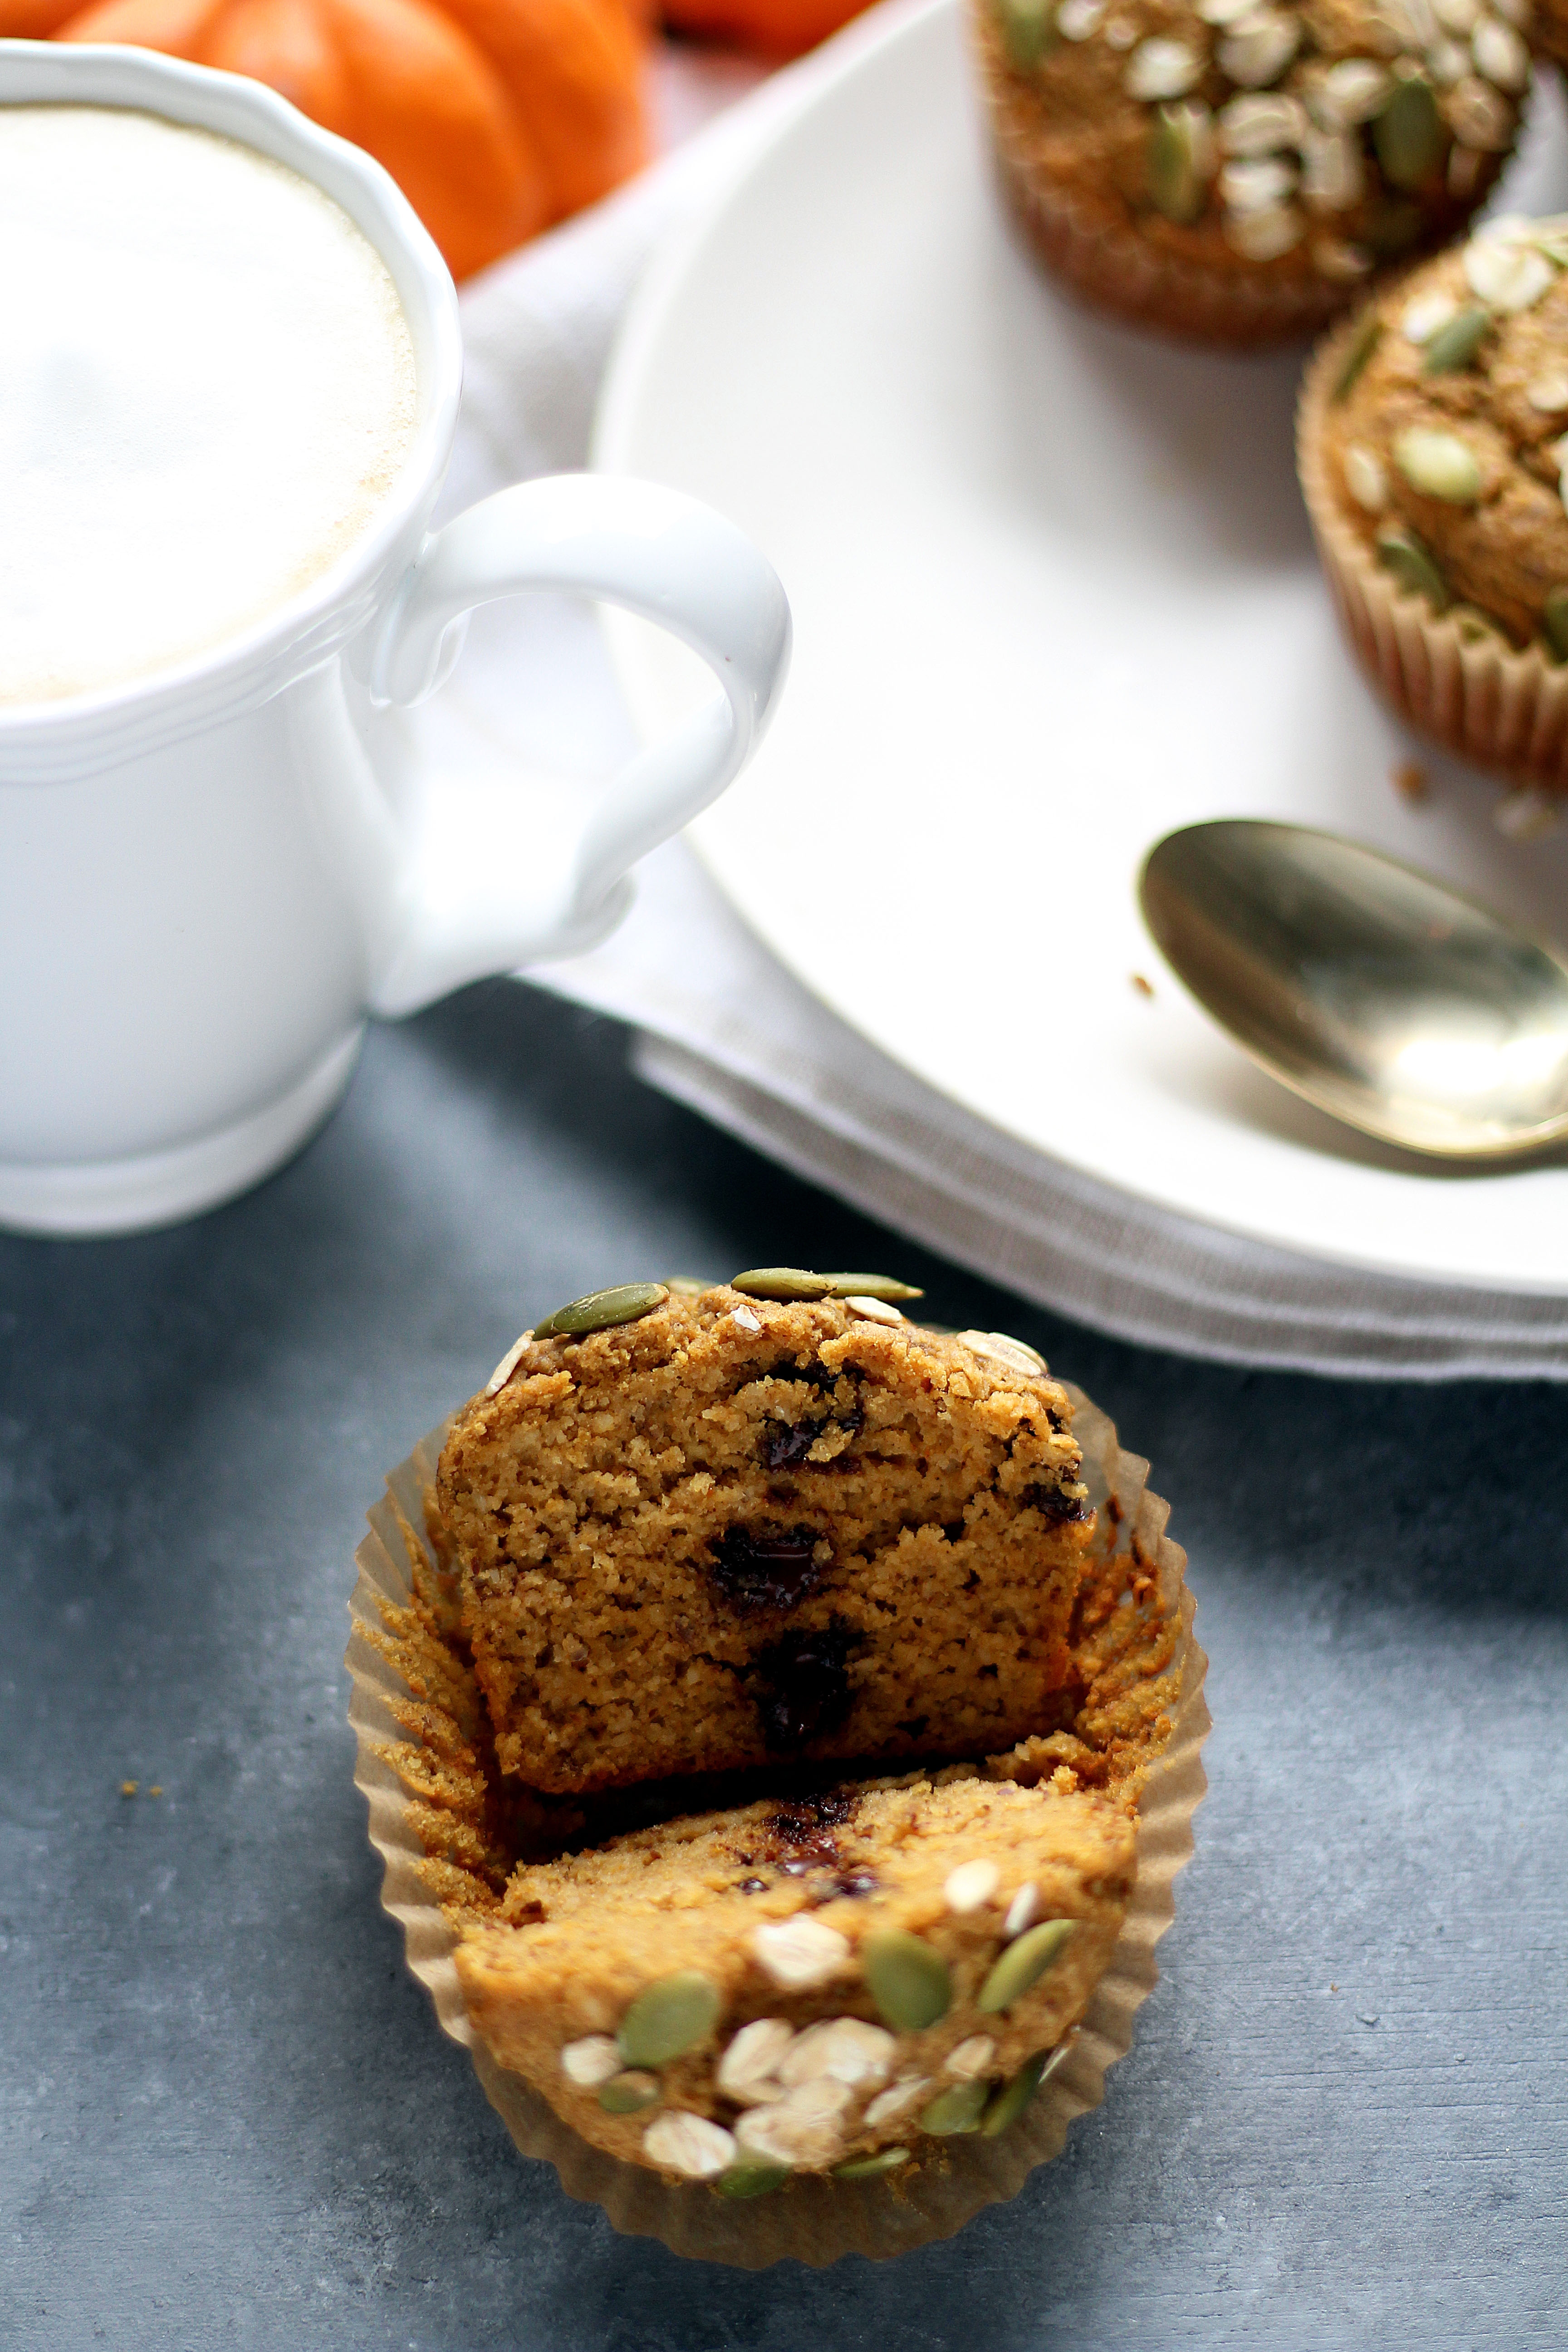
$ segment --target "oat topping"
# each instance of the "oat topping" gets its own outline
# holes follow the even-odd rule
[[[741,2103],[760,2103],[783,2096],[783,2084],[776,2079],[780,2066],[795,2038],[794,2029],[785,2020],[763,2017],[747,2024],[734,2036],[721,2058],[715,2076],[720,2090]]]
[[[1004,1935],[1009,1938],[1018,1936],[1033,1922],[1038,1908],[1039,1899],[1037,1886],[1031,1882],[1021,1887],[1014,1897],[1004,1920]]]
[[[951,1873],[944,1885],[944,1899],[949,1909],[961,1916],[974,1912],[989,1902],[999,1887],[1001,1877],[999,1866],[990,1859],[982,1858],[962,1864]]]
[[[620,2071],[622,2061],[615,2039],[606,2035],[592,2035],[574,2042],[562,2048],[561,2058],[563,2070],[571,2081],[584,2087],[598,2087]]]
[[[642,2144],[648,2157],[657,2167],[693,2179],[712,2179],[722,2173],[734,2159],[737,2143],[733,2135],[702,2116],[676,2112],[660,2116],[647,2128]]]
[[[1506,215],[1479,226],[1462,247],[1432,262],[1405,292],[1369,310],[1345,350],[1325,414],[1331,467],[1350,514],[1363,519],[1375,559],[1403,590],[1450,617],[1466,644],[1537,644],[1552,662],[1568,659],[1568,436],[1556,422],[1568,415],[1568,215],[1532,220]]]
[[[1014,70],[1047,82],[1063,43],[1126,54],[1117,71],[1121,92],[1148,111],[1142,198],[1154,213],[1184,229],[1213,220],[1231,251],[1251,264],[1268,264],[1303,247],[1305,264],[1323,280],[1345,284],[1442,235],[1444,207],[1471,204],[1514,139],[1520,99],[1530,82],[1530,0],[1374,0],[1332,16],[1283,0],[1194,0],[1189,15],[1108,13],[1101,0],[1037,0],[1026,58],[1011,37],[1006,51]],[[1307,238],[1310,215],[1351,217],[1344,234]],[[991,0],[1005,31],[1022,0]],[[1091,103],[1082,89],[1072,106]]]
[[[752,1938],[752,1951],[770,1980],[784,1989],[798,1990],[825,1984],[845,1970],[850,1959],[850,1944],[841,1933],[805,1915],[758,1927]]]

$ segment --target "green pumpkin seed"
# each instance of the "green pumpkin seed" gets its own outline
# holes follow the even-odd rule
[[[850,2158],[834,2168],[834,2178],[851,2180],[878,2178],[897,2169],[910,2160],[910,2150],[901,2147],[882,2149],[868,2155]]]
[[[534,1340],[553,1337],[579,1337],[637,1320],[663,1304],[669,1294],[664,1283],[638,1283],[608,1288],[582,1297],[555,1311],[534,1327]]]
[[[599,2088],[598,2100],[602,2109],[612,2115],[629,2115],[641,2112],[659,2103],[662,2089],[656,2075],[641,2071],[624,2071],[611,2077]]]
[[[1188,226],[1196,221],[1204,210],[1207,193],[1206,183],[1198,167],[1198,142],[1193,111],[1184,107],[1161,107],[1149,130],[1146,150],[1146,183],[1151,202],[1161,214],[1178,225]]]
[[[1383,329],[1382,321],[1374,310],[1365,314],[1352,339],[1331,394],[1331,401],[1336,404],[1343,401],[1363,370],[1381,339]]]
[[[990,2092],[990,2086],[984,2079],[955,2084],[942,2092],[921,2111],[919,2120],[921,2128],[929,2133],[948,2137],[977,2131]]]
[[[1547,647],[1556,661],[1568,660],[1568,587],[1560,586],[1550,592],[1544,600],[1542,622],[1542,635]]]
[[[980,2127],[984,2136],[994,2137],[1005,2130],[1021,2116],[1032,2101],[1043,2079],[1050,2053],[1041,2052],[1031,2057],[1009,2082],[997,2090],[986,2107]]]
[[[719,2017],[722,2000],[717,1985],[696,1970],[682,1970],[654,1982],[637,1997],[623,2017],[616,2039],[621,2056],[630,2067],[658,2067],[677,2058],[706,2038]]]
[[[1489,640],[1511,650],[1511,642],[1498,622],[1479,608],[1467,604],[1455,604],[1449,608],[1447,617],[1453,621],[1463,643],[1472,645]],[[1564,617],[1568,620],[1568,605],[1564,606]]]
[[[864,1297],[889,1303],[921,1298],[925,1295],[922,1289],[883,1275],[837,1273],[821,1277],[832,1286],[829,1295],[837,1297]]]
[[[1396,81],[1390,98],[1373,124],[1373,145],[1384,177],[1393,186],[1413,194],[1426,187],[1439,169],[1449,141],[1432,88],[1422,79]]]
[[[1009,62],[1020,74],[1030,74],[1037,68],[1043,58],[1059,44],[1054,20],[1054,0],[995,0],[996,19]]]
[[[1471,363],[1492,324],[1491,313],[1484,306],[1473,305],[1459,311],[1430,337],[1425,348],[1423,373],[1429,374],[1463,369]]]
[[[1391,525],[1379,532],[1374,545],[1378,562],[1392,573],[1398,584],[1408,593],[1424,596],[1439,614],[1447,610],[1451,600],[1447,583],[1431,552],[1413,531]]]
[[[715,2184],[720,2193],[731,2199],[749,2199],[766,2194],[779,2188],[791,2178],[790,2168],[758,2159],[742,2158],[725,2169]]]
[[[1473,506],[1479,498],[1482,483],[1480,466],[1468,444],[1455,434],[1411,426],[1395,436],[1392,452],[1395,465],[1413,489],[1447,503],[1461,506]]]
[[[733,1277],[729,1286],[748,1297],[778,1302],[815,1301],[828,1297],[833,1286],[828,1277],[803,1269],[785,1267],[751,1269]]]
[[[896,2032],[919,2032],[937,2023],[947,2012],[952,1998],[948,1963],[926,1942],[907,1931],[889,1930],[867,1936],[860,1947],[860,1963],[868,1988],[885,2022]]]
[[[1077,1926],[1077,1921],[1059,1918],[1042,1922],[1026,1932],[1006,1948],[991,1969],[975,2004],[984,2012],[1004,2011],[1023,1996],[1058,1958]]]

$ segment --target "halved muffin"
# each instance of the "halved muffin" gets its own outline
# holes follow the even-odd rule
[[[491,1387],[459,1414],[440,1460],[437,1511],[461,1574],[465,1621],[503,1770],[541,1792],[578,1792],[781,1760],[974,1755],[1005,1748],[1048,1722],[1066,1672],[1065,1635],[1091,1523],[1067,1395],[1030,1351],[984,1334],[942,1336],[908,1322],[886,1299],[866,1294],[766,1297],[752,1284],[690,1294],[650,1285],[634,1321],[524,1337]],[[796,1277],[825,1287],[872,1277]]]

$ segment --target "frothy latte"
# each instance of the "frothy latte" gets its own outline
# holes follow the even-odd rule
[[[137,678],[205,651],[262,619],[322,572],[360,537],[387,494],[414,438],[417,387],[408,327],[387,268],[333,200],[289,169],[229,140],[132,110],[26,104],[0,109],[0,703],[62,698]]]

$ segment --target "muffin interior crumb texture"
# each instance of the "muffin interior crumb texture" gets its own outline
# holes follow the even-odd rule
[[[1028,1360],[920,1328],[874,1299],[766,1300],[720,1286],[696,1296],[678,1292],[619,1327],[530,1341],[496,1392],[478,1396],[458,1419],[440,1463],[437,1512],[444,1540],[461,1567],[464,1619],[503,1772],[546,1797],[801,1759],[980,1756],[1057,1727],[1067,1675],[1066,1634],[1091,1520],[1066,1392]]]

